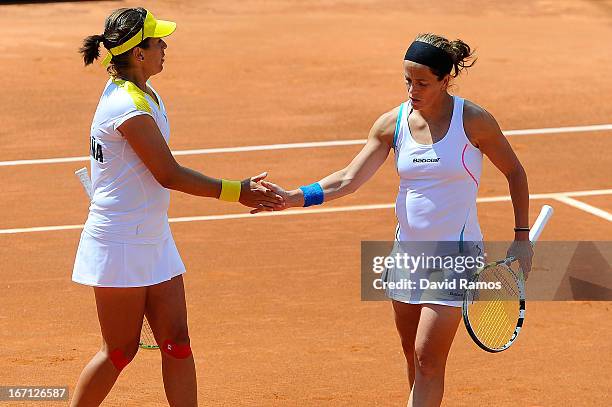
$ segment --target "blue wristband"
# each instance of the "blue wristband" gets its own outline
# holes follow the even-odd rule
[[[321,205],[324,201],[324,193],[321,186],[318,182],[307,186],[302,186],[299,188],[303,191],[304,197],[304,207],[315,205]]]

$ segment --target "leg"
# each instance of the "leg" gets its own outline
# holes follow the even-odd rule
[[[403,351],[406,358],[409,384],[409,388],[412,389],[415,377],[415,372],[414,353],[415,339],[421,311],[421,305],[404,303],[393,300],[392,303],[394,312],[396,328],[400,337]]]
[[[147,291],[146,314],[156,340],[160,346],[162,359],[162,372],[166,396],[170,406],[197,406],[197,385],[194,359],[191,353],[187,322],[187,315],[183,279],[180,275],[168,281],[149,287]]]
[[[415,360],[416,374],[413,388],[408,405],[412,407],[436,407],[441,405],[444,389],[444,383],[445,367],[449,351],[455,335],[461,316],[461,309],[456,307],[428,304],[422,304],[421,314],[416,337],[415,348]]]
[[[92,358],[79,377],[70,406],[99,406],[110,391],[121,371],[133,358],[137,352],[140,332],[144,311],[146,296],[146,288],[117,288],[95,287],[94,292],[103,341],[101,350]]]

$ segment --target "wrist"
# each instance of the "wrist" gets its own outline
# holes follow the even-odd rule
[[[307,207],[315,205],[321,205],[324,201],[324,192],[320,183],[317,182],[312,184],[303,186],[299,188],[302,192],[303,196],[303,206]]]
[[[515,230],[514,236],[514,240],[522,241],[529,240],[529,231],[527,230]]]
[[[225,201],[232,202],[238,202],[243,191],[244,187],[244,182],[238,181],[233,181],[222,179],[221,182],[221,191],[218,199]]]
[[[251,190],[251,178],[247,178],[240,181],[240,198],[241,198],[247,195]],[[240,199],[237,201],[240,202]]]
[[[285,197],[286,203],[287,203],[289,207],[303,207],[304,205],[304,195],[302,190],[298,188],[298,189],[287,191],[287,196]]]

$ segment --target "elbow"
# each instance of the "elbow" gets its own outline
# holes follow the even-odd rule
[[[173,189],[173,185],[174,185],[172,178],[172,177],[167,174],[161,174],[155,177],[159,184],[163,187],[167,189]]]
[[[527,175],[525,170],[521,164],[520,163],[515,167],[507,174],[506,173],[506,177],[509,183],[519,182],[524,183],[522,182],[527,183]]]
[[[526,172],[522,164],[518,163],[512,170],[509,175],[509,178],[525,178],[526,180]]]
[[[172,167],[168,169],[164,170],[157,174],[154,175],[158,183],[163,187],[167,189],[177,189],[177,184],[179,169],[178,165],[177,167]]]
[[[344,171],[342,175],[342,185],[345,187],[343,188],[346,193],[347,194],[351,194],[355,192],[359,187],[358,183],[356,181],[354,174],[351,174],[349,171],[345,170]]]

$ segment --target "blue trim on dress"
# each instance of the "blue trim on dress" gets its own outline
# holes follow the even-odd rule
[[[393,149],[396,150],[396,145],[400,127],[401,122],[402,118],[402,115],[404,108],[405,103],[402,103],[399,110],[398,115],[396,122],[396,125],[393,140]]]
[[[460,234],[459,245],[459,252],[461,253],[463,252],[464,242],[464,233],[466,224],[464,224]]]

